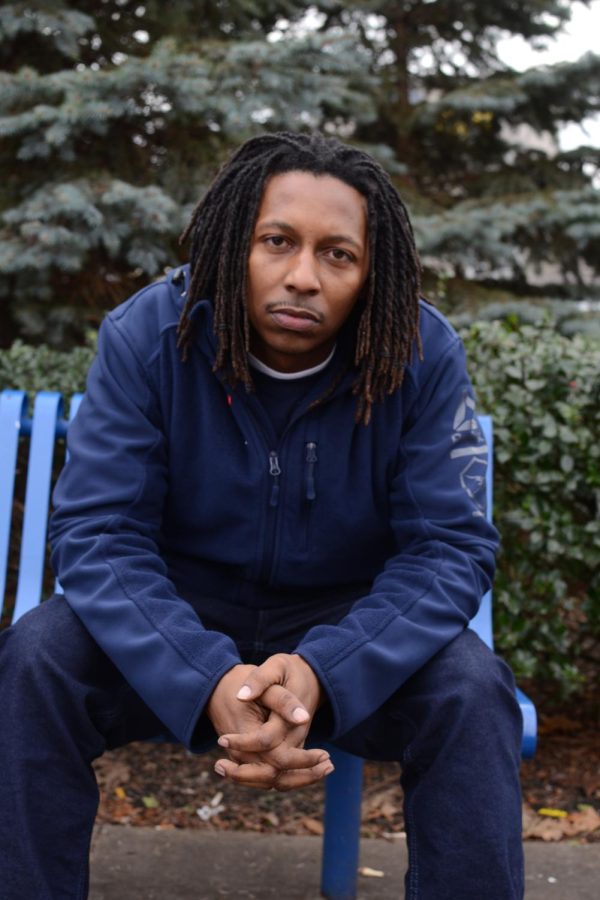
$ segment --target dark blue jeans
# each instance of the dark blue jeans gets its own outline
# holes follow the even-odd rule
[[[409,856],[405,897],[423,900],[518,900],[524,896],[519,778],[521,719],[510,670],[469,630],[432,659],[364,723],[335,743],[366,758],[397,760],[401,762]],[[63,599],[52,598],[0,635],[0,895],[3,900],[84,900],[88,891],[88,853],[98,794],[91,763],[106,750],[163,733],[163,727],[87,633]]]

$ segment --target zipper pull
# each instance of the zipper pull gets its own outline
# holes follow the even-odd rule
[[[269,453],[269,472],[273,479],[270,501],[270,507],[277,507],[278,503],[279,489],[279,477],[281,474],[281,470],[277,454],[274,450]]]
[[[316,498],[315,481],[314,475],[315,464],[317,460],[316,448],[317,446],[315,442],[308,442],[306,446],[306,499],[313,502]]]

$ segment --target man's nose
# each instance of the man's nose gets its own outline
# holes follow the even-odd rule
[[[295,254],[290,263],[289,269],[286,274],[285,286],[289,291],[293,292],[314,294],[318,292],[321,287],[318,269],[318,261],[311,250],[307,248]]]

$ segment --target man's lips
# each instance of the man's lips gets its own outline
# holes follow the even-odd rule
[[[321,322],[321,316],[316,312],[312,310],[299,307],[283,306],[275,306],[268,310],[270,314],[279,326],[287,330],[298,331],[307,331],[312,329]]]

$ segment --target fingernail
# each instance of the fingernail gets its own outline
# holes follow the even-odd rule
[[[324,771],[324,776],[328,776],[330,774],[334,771],[334,766],[330,764]]]
[[[227,737],[223,736],[219,737],[217,744],[218,743],[220,747],[227,748],[229,747],[229,741]]]
[[[293,710],[292,714],[292,718],[295,722],[300,723],[304,723],[309,719],[309,715],[307,711],[300,707],[298,707]]]
[[[221,776],[222,777],[224,777],[226,773],[222,766],[219,763],[215,764],[214,769],[215,773]]]
[[[251,694],[251,688],[247,685],[243,685],[239,690],[237,694],[237,699],[244,700],[248,699]]]

